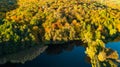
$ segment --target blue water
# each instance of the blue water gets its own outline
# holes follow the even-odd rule
[[[86,58],[85,49],[84,47],[79,45],[80,46],[76,45],[70,44],[69,45],[49,46],[43,53],[39,55],[39,52],[40,51],[33,51],[37,53],[38,53],[38,56],[33,59],[34,60],[28,61],[27,61],[23,64],[10,64],[12,63],[8,64],[2,65],[2,67],[7,67],[5,66],[10,67],[91,67],[91,63],[90,65],[89,60],[87,56]],[[120,42],[110,42],[105,45],[107,46],[105,47],[110,48],[117,51],[120,57]],[[28,53],[31,53],[31,51],[29,52],[28,50]],[[27,52],[23,53],[23,54],[27,54],[25,53]]]
[[[107,46],[105,47],[110,48],[117,51],[119,55],[120,58],[120,41],[118,42],[110,42],[105,45]]]
[[[45,52],[43,53],[39,56],[33,60],[25,63],[26,64],[19,64],[15,66],[18,67],[91,67],[91,64],[87,62],[85,52],[84,54],[85,48],[81,46],[78,47],[74,46],[72,50],[67,50],[63,49],[62,48],[61,53],[55,54],[57,53],[53,54],[55,53],[49,54]],[[57,51],[59,51],[58,49]]]
[[[120,58],[120,41],[118,42],[110,42],[105,45],[107,46],[105,47],[110,48],[118,52],[119,56],[119,60]],[[118,64],[118,67],[120,67],[120,64]]]

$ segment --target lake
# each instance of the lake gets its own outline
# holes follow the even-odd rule
[[[111,42],[107,43],[106,47],[109,48],[110,48],[117,51],[119,55],[119,59],[120,57],[120,41],[118,42]]]
[[[120,41],[116,42],[110,42],[105,45],[107,46],[105,47],[110,48],[118,52],[119,56],[119,60],[120,58]],[[120,63],[119,62],[118,67],[120,67]]]
[[[35,47],[31,48],[27,50],[24,50],[20,52],[9,55],[3,56],[0,57],[0,65],[1,63],[0,67],[11,67],[9,66],[16,67],[91,67],[91,65],[89,61],[90,61],[88,57],[86,56],[85,52],[85,48],[84,46],[72,43],[68,44],[62,44],[45,46]],[[120,45],[119,47],[120,42],[110,42],[106,44],[106,47],[111,48],[118,51],[119,55],[120,53]]]

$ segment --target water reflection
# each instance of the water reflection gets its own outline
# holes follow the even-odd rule
[[[80,41],[72,41],[62,44],[54,44],[56,45],[49,44],[49,46],[46,50],[46,53],[49,54],[59,54],[65,51],[72,51],[74,48],[74,46],[82,46],[84,44]]]
[[[75,42],[70,42],[62,44],[49,44],[48,46],[38,47],[38,46],[36,47],[24,50],[20,51],[22,52],[12,54],[10,55],[1,56],[0,59],[0,64],[2,64],[4,65],[0,65],[0,67],[2,66],[3,67],[7,66],[8,67],[10,66],[15,67],[91,67],[90,61],[91,61],[89,57],[86,56],[85,51],[85,46],[81,46],[84,44],[80,41],[73,41]],[[102,51],[101,53],[101,58],[100,56],[95,58],[95,60],[97,64],[96,66],[99,67],[120,67],[119,63],[115,60],[113,60],[117,57],[114,56],[115,54],[116,56],[115,51],[113,51],[113,50],[109,48],[105,48],[104,52],[107,53],[106,56],[106,60],[102,62],[103,61],[99,61],[99,59],[103,59],[104,58],[103,55]],[[22,64],[12,64],[14,63],[24,63]],[[119,50],[119,45],[118,48],[116,47],[115,47],[115,49],[117,48]],[[10,63],[5,64],[7,62],[12,62]],[[112,45],[114,46],[118,46],[116,45]],[[114,48],[114,47],[110,47],[113,48],[114,50]],[[107,46],[109,44],[108,42]],[[118,52],[120,55],[119,51],[118,51]],[[112,57],[114,58],[112,59],[111,59]],[[114,43],[109,43],[112,44]]]
[[[40,47],[36,46],[38,47],[34,47],[20,51],[20,52],[7,55],[4,55],[0,56],[0,64],[4,64],[8,62],[13,63],[25,63],[27,61],[31,61],[32,60],[42,53],[47,47],[48,46]]]
[[[32,66],[37,67],[91,67],[91,64],[86,62],[89,62],[87,61],[86,61],[86,57],[85,52],[84,54],[85,49],[82,45],[81,47],[82,43],[80,42],[71,42],[63,44],[50,45],[49,43],[49,47],[44,51],[46,52],[44,52],[35,59],[30,62],[28,62],[23,65],[20,64],[16,66],[21,67],[34,67]]]
[[[82,46],[81,46],[83,43],[79,41],[77,42],[72,42],[61,44],[51,45],[49,44],[48,48],[44,47],[41,48],[37,47],[35,49],[31,49],[28,51],[23,51],[19,53],[7,56],[1,57],[0,60],[1,64],[3,64],[8,61],[12,62],[13,63],[25,63],[23,64],[12,64],[6,63],[8,64],[3,65],[3,67],[7,66],[10,67],[8,66],[17,67],[91,67],[91,64],[86,60],[90,58],[86,57],[85,52],[84,54],[85,48]],[[33,60],[32,61],[28,61],[29,60]],[[24,62],[27,61],[29,62]],[[41,53],[43,54],[40,54]]]
[[[100,67],[119,67],[118,56],[117,52],[109,48],[104,48],[104,51],[100,52],[97,59],[96,58],[97,62],[95,63],[99,63],[95,66]],[[104,60],[103,61],[103,59],[104,59]]]
[[[106,44],[106,47],[114,50],[118,52],[119,56],[119,59],[120,59],[120,41],[116,40],[115,42],[110,42]],[[117,62],[118,67],[120,67],[120,60],[116,60],[118,61]],[[116,61],[115,60],[115,62],[116,62]],[[118,64],[118,62],[119,62],[119,63]]]
[[[118,42],[110,42],[106,44],[106,47],[110,48],[117,51],[119,55],[120,58],[120,41],[116,41]]]

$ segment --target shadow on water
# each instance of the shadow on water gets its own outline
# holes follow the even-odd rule
[[[0,67],[11,67],[9,66],[16,67],[91,67],[90,60],[90,58],[86,56],[85,51],[85,46],[82,46],[87,44],[85,44],[80,41],[71,41],[63,44],[48,44],[48,46],[42,46],[30,47],[32,48],[22,50],[19,52],[7,55],[0,56]],[[108,48],[104,50],[107,51],[107,60],[109,61],[101,62],[97,62],[101,65],[100,66],[104,67],[104,63],[108,65],[107,66],[111,67],[111,65],[114,65],[116,67],[120,67],[120,65],[115,61],[117,60],[111,59],[108,58],[111,57],[109,58],[113,57],[114,59],[113,53],[116,53],[111,49]],[[113,49],[117,49],[116,48],[114,47],[115,43],[109,43],[106,45],[110,45],[106,47],[109,47],[113,48]],[[117,50],[119,50],[119,46],[118,46]],[[112,44],[114,44],[113,47],[111,47],[112,46]],[[116,43],[119,44],[119,42]],[[118,52],[119,54],[119,51]]]
[[[0,65],[1,63],[0,67],[8,67],[10,66],[15,67],[82,67],[80,66],[85,67],[91,67],[91,65],[92,64],[88,63],[88,59],[90,58],[86,57],[85,52],[84,54],[85,48],[81,45],[83,45],[83,43],[79,41],[75,41],[77,42],[71,42],[62,44],[58,44],[54,45],[56,44],[53,45],[49,44],[47,48],[47,46],[45,47],[37,47],[26,50],[21,51],[17,53],[12,54],[0,57]]]
[[[9,62],[4,65],[0,65],[0,67],[16,67],[16,64],[12,64]]]
[[[49,44],[49,46],[46,50],[46,52],[49,56],[49,54],[52,55],[52,54],[55,55],[56,53],[56,55],[61,53],[65,51],[69,51],[69,52],[73,50],[74,48],[74,46],[79,46],[77,47],[82,46],[83,46],[84,48],[83,43],[82,41],[69,41],[71,42],[67,42],[62,44],[56,44],[52,45],[54,44]],[[84,45],[85,45],[85,44],[84,43]]]
[[[20,52],[7,55],[0,56],[0,67],[10,67],[8,66],[17,67],[91,67],[90,60],[90,58],[86,56],[85,51],[85,46],[82,46],[87,44],[85,44],[80,41],[71,41],[63,44],[48,44],[48,46],[42,46],[32,47],[28,49],[21,50]],[[102,62],[97,62],[101,65],[99,66],[104,66],[104,62],[108,66],[114,65],[116,67],[120,67],[118,63],[113,59],[109,59],[109,57],[113,57],[114,59],[113,53],[116,53],[111,49],[107,48],[106,50],[108,54],[107,55],[108,61]],[[108,43],[107,45],[110,44],[114,44],[112,43]],[[114,50],[114,47],[110,47],[113,48]],[[118,47],[117,49],[119,50]],[[118,43],[119,45],[119,42]]]
[[[23,64],[27,61],[31,61],[32,60],[38,56],[44,51],[46,51],[44,50],[48,47],[46,46],[36,46],[38,47],[34,47],[27,49],[21,50],[21,51],[16,53],[5,55],[0,56],[0,67],[3,66],[1,67],[11,66],[15,67],[16,64],[19,63]]]

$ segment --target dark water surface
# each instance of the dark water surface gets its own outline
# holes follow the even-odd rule
[[[22,52],[20,54],[18,53],[17,55],[16,54],[15,55],[12,55],[12,57],[11,56],[9,58],[6,58],[4,57],[6,59],[0,58],[0,60],[2,59],[3,61],[5,61],[5,59],[8,60],[6,62],[11,61],[12,60],[12,63],[16,63],[16,62],[23,62],[24,64],[11,64],[11,63],[6,63],[6,64],[0,65],[0,67],[4,67],[6,66],[9,67],[12,66],[12,67],[91,67],[91,64],[89,63],[89,60],[88,60],[90,58],[86,57],[84,50],[85,51],[85,48],[83,46],[80,46],[81,45],[69,44],[69,45],[64,44],[64,45],[58,45],[56,46],[54,45],[54,46],[50,46],[43,51],[42,51],[43,53],[40,53],[40,49],[39,49],[35,51],[34,49],[34,54],[31,53],[33,49],[32,50],[30,50],[30,52],[28,50],[26,54],[26,51],[25,52]],[[18,58],[14,58],[14,56],[16,57],[16,56],[19,56]],[[24,54],[23,56],[19,56],[19,55]],[[31,56],[32,56],[32,59],[31,59]],[[15,60],[12,60],[12,58]],[[25,56],[27,54],[27,56]],[[11,58],[10,60],[9,58]],[[0,62],[2,62],[1,60]],[[18,59],[21,58],[21,59]],[[18,60],[21,60],[21,61]],[[30,54],[32,54],[30,55]],[[23,58],[23,57],[25,57]],[[22,59],[24,59],[22,60]],[[19,55],[18,55],[19,54]],[[35,55],[35,56],[34,55]],[[37,56],[38,55],[38,56]],[[34,57],[33,56],[34,56]],[[26,61],[27,61],[27,62]],[[25,63],[24,63],[25,62]]]
[[[69,51],[63,50],[63,52],[59,54],[50,54],[52,55],[45,53],[47,52],[45,52],[32,61],[30,62],[25,63],[24,65],[20,65],[20,64],[16,66],[21,67],[35,67],[33,66],[38,67],[90,67],[90,63],[89,65],[85,60],[85,56],[84,51],[85,49],[82,47],[74,47],[73,50]]]
[[[72,44],[56,45],[51,45],[48,47],[49,46],[45,47],[47,46],[41,47],[37,47],[26,50],[13,54],[6,56],[4,56],[0,57],[0,67],[91,67],[91,64],[89,63],[89,59],[85,54],[85,48],[83,46],[74,44],[70,43]],[[120,42],[110,42],[106,44],[107,49],[108,48],[112,48],[112,49],[117,51],[119,54],[120,57]]]

